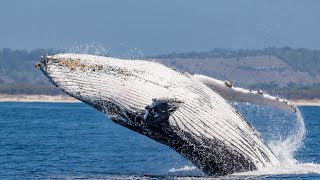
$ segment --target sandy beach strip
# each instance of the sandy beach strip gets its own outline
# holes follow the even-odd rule
[[[293,103],[298,106],[320,106],[320,99],[313,99],[309,100],[303,99],[297,99],[293,100],[288,100],[288,101]]]
[[[22,94],[16,95],[0,94],[0,102],[54,102],[58,102],[73,103],[80,102],[80,101],[74,98],[67,95],[24,95]],[[309,100],[301,99],[297,99],[293,100],[288,100],[288,101],[293,103],[298,106],[320,106],[320,99],[313,99]]]
[[[0,102],[51,102],[53,103],[58,102],[73,103],[80,102],[80,101],[70,96],[66,95],[24,95],[22,94],[16,95],[0,94]]]

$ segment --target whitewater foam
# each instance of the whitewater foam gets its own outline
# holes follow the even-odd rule
[[[299,109],[297,107],[296,117],[297,125],[297,129],[290,135],[285,139],[283,140],[279,140],[271,141],[268,145],[283,165],[293,165],[298,163],[298,161],[294,159],[294,156],[297,151],[300,147],[302,147],[306,132],[304,121],[304,120]]]
[[[298,164],[287,165],[281,166],[283,167],[271,168],[267,168],[256,171],[245,172],[232,174],[232,176],[255,176],[274,175],[284,175],[307,174],[320,174],[320,165],[318,164],[308,163],[304,164],[300,164],[296,163]]]
[[[184,167],[178,168],[173,168],[169,169],[169,172],[175,172],[190,171],[198,169],[194,166],[190,166],[186,165]]]
[[[302,174],[320,174],[320,165],[312,163],[306,163],[304,164],[300,163],[294,158],[295,154],[300,147],[302,147],[306,132],[304,120],[299,109],[297,109],[296,116],[297,125],[297,129],[293,133],[283,140],[278,140],[272,141],[268,144],[274,153],[279,159],[282,164],[282,167],[270,168],[266,168],[255,171],[246,172],[238,173],[233,174],[232,176],[254,176],[277,175],[286,175],[291,174],[289,175]]]

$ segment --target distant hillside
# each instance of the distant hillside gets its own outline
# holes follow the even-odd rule
[[[298,70],[282,60],[274,56],[252,56],[254,57],[232,58],[217,58],[195,59],[182,58],[162,59],[154,59],[157,61],[178,69],[192,73],[198,73],[224,80],[231,80],[237,84],[246,87],[255,86],[259,84],[268,84],[279,87],[295,87],[316,86],[320,84],[320,74],[315,75],[309,72]]]
[[[211,51],[205,52],[175,53],[149,57],[144,59],[157,61],[165,64],[168,66],[192,73],[200,73],[220,79],[225,80],[231,80],[237,85],[248,88],[266,90],[273,94],[277,94],[290,98],[320,98],[320,50],[298,49],[294,49],[287,47],[282,48],[270,48],[259,50],[243,50],[215,49]],[[52,85],[48,81],[39,70],[35,69],[33,65],[37,62],[42,55],[59,53],[59,51],[51,49],[41,49],[30,51],[20,50],[2,49],[0,52],[0,93],[13,94],[57,94],[62,93]]]
[[[174,53],[149,57],[147,58],[158,59],[194,59],[192,60],[201,59],[232,59],[232,58],[237,60],[245,58],[254,57],[264,56],[271,57],[273,56],[277,58],[286,63],[297,71],[307,72],[312,75],[320,75],[320,50],[303,49],[303,48],[298,49],[294,49],[289,47],[277,48],[271,47],[265,49],[257,50],[239,49],[241,50],[221,49],[215,49],[211,51],[205,52],[176,53]]]
[[[40,72],[34,68],[34,64],[39,60],[41,56],[48,54],[53,54],[59,52],[52,49],[39,49],[31,51],[21,50],[12,50],[7,48],[0,50],[0,84],[47,84],[47,79],[43,76],[41,72]]]
[[[54,54],[59,52],[52,49],[39,49],[30,51],[22,50],[12,50],[7,48],[0,50],[0,94],[48,94],[52,95],[61,94],[62,92],[52,85],[47,79],[39,70],[34,68],[34,64],[39,60],[41,56],[48,54]]]

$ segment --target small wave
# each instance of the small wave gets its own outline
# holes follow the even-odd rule
[[[174,172],[183,172],[196,170],[197,168],[193,166],[190,166],[186,165],[186,166],[179,168],[173,168],[169,169],[169,173],[170,171],[171,173]]]

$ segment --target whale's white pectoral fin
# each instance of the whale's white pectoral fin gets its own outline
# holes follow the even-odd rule
[[[192,78],[203,83],[213,90],[214,91],[218,93],[224,98],[229,101],[244,102],[253,103],[251,104],[265,105],[272,106],[276,107],[280,109],[287,110],[292,112],[296,112],[297,110],[295,105],[289,102],[285,99],[281,99],[264,93],[260,90],[257,91],[249,90],[237,87],[234,87],[230,81],[223,81],[219,80],[209,77],[203,75],[195,74]]]

